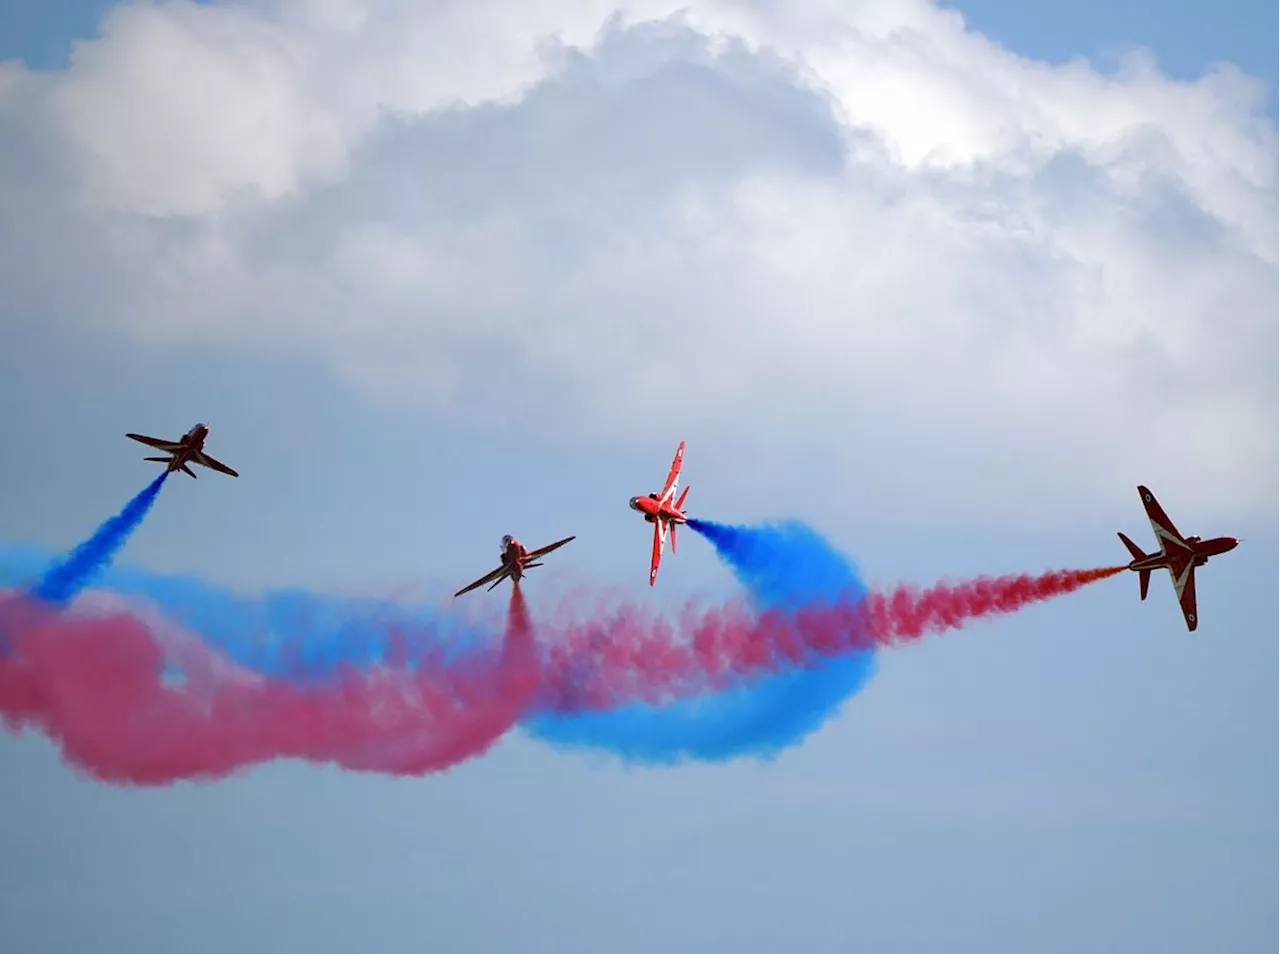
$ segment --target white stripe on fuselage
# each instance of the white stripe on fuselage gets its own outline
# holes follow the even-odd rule
[[[1188,580],[1195,566],[1194,559],[1189,559],[1181,575],[1175,577],[1172,565],[1168,567],[1178,599],[1181,600]]]
[[[1149,515],[1149,520],[1160,548],[1159,554],[1164,562],[1164,566],[1168,571],[1178,599],[1181,600],[1188,580],[1195,566],[1194,548],[1178,536]],[[1185,567],[1180,575],[1175,573],[1173,562],[1170,558],[1169,548],[1170,544],[1187,554]]]
[[[669,502],[673,498],[678,482],[679,476],[677,476],[672,482],[670,487],[659,501],[659,505]]]
[[[1192,548],[1188,543],[1173,532],[1159,523],[1149,515],[1149,519],[1153,532],[1160,546],[1162,555],[1167,555],[1167,544],[1171,544],[1179,549],[1190,552]]]

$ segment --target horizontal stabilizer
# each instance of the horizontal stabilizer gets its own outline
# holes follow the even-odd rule
[[[170,463],[173,459],[171,457],[147,457],[143,459],[146,461],[153,462]]]
[[[690,487],[687,485],[676,502],[675,509],[682,510],[684,505],[684,502],[689,493]]]
[[[1144,570],[1139,571],[1140,587],[1140,600],[1145,600],[1147,597],[1151,571],[1144,568]]]
[[[181,470],[194,479],[196,479],[197,476],[185,463],[181,465]]]
[[[1123,533],[1117,533],[1118,536],[1129,551],[1133,558],[1138,560],[1146,558],[1148,555]]]

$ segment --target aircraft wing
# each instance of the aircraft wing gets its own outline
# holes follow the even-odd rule
[[[531,560],[543,556],[561,547],[571,541],[575,539],[575,536],[571,536],[530,552],[526,555],[525,560]]]
[[[1191,548],[1164,511],[1150,490],[1144,486],[1139,486],[1138,490],[1156,538],[1162,549],[1168,544],[1176,548],[1189,551]]]
[[[654,527],[654,534],[650,578],[650,586],[654,586],[665,543],[667,527],[666,521],[656,520]]]
[[[455,598],[479,587],[487,583],[500,581],[502,577],[508,574],[508,569],[505,565],[499,567],[456,592],[454,595]]]
[[[681,441],[678,447],[662,491],[658,498],[664,503],[672,495],[682,467],[683,454],[685,449],[685,441]]]
[[[193,460],[198,464],[234,477],[239,477],[238,473],[229,467],[202,451],[195,453]]]
[[[173,454],[182,449],[182,445],[180,443],[147,436],[133,433],[127,433],[126,437]]]
[[[1174,578],[1174,587],[1189,631],[1195,631],[1197,627],[1197,604],[1194,573],[1195,569],[1194,562],[1188,561],[1181,579]]]

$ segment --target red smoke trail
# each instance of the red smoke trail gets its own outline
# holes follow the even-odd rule
[[[541,683],[534,638],[525,600],[518,583],[513,582],[502,654],[496,666],[472,673],[472,679],[457,679],[457,665],[443,666],[426,659],[423,667],[435,669],[427,677],[453,685],[456,690],[454,724],[447,726],[432,724],[415,725],[404,719],[374,740],[365,741],[362,748],[339,761],[344,768],[407,775],[421,775],[440,770],[486,752],[521,718]]]
[[[1060,596],[1123,571],[1124,566],[1085,570],[1056,571],[1037,576],[1021,575],[979,579],[961,584],[939,584],[924,590],[902,585],[887,593],[873,593],[858,601],[792,611],[771,611],[757,615],[738,604],[701,611],[687,609],[676,625],[634,607],[623,607],[604,619],[541,628],[560,632],[559,642],[550,649],[544,671],[543,704],[558,712],[607,709],[630,703],[661,704],[722,689],[844,653],[872,650],[918,639],[927,633],[960,627],[972,619],[1014,612],[1030,604]]]
[[[165,680],[166,654],[155,632],[136,617],[121,613],[91,617],[62,614],[17,598],[0,603],[0,715],[11,730],[34,726],[59,743],[68,759],[100,779],[135,784],[164,784],[180,779],[222,777],[250,764],[283,757],[333,763],[352,769],[411,775],[438,771],[485,751],[520,717],[539,682],[532,632],[521,593],[513,591],[506,638],[496,659],[479,659],[445,669],[426,662],[415,672],[397,669],[345,674],[323,684],[299,687],[248,674],[234,679],[216,677],[217,666],[194,666],[180,683]]]
[[[871,594],[864,603],[868,627],[878,645],[887,645],[916,639],[928,632],[962,627],[967,620],[998,614],[1012,613],[1029,604],[1068,594],[1089,584],[1115,575],[1125,570],[1124,565],[1086,570],[1070,570],[1051,572],[1035,577],[1023,575],[979,579],[963,584],[939,584],[922,592],[902,585],[889,594]]]

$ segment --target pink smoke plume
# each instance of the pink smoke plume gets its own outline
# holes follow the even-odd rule
[[[34,726],[59,744],[69,760],[99,779],[150,786],[188,778],[214,779],[255,763],[283,757],[334,763],[349,769],[413,776],[438,771],[488,750],[521,715],[539,685],[537,659],[523,594],[514,587],[501,652],[448,668],[426,659],[416,670],[386,669],[347,673],[321,685],[297,686],[256,676],[227,679],[225,665],[200,665],[185,645],[182,681],[167,681],[165,641],[141,619],[120,611],[98,616],[61,613],[20,597],[0,602],[0,714],[11,731]]]

